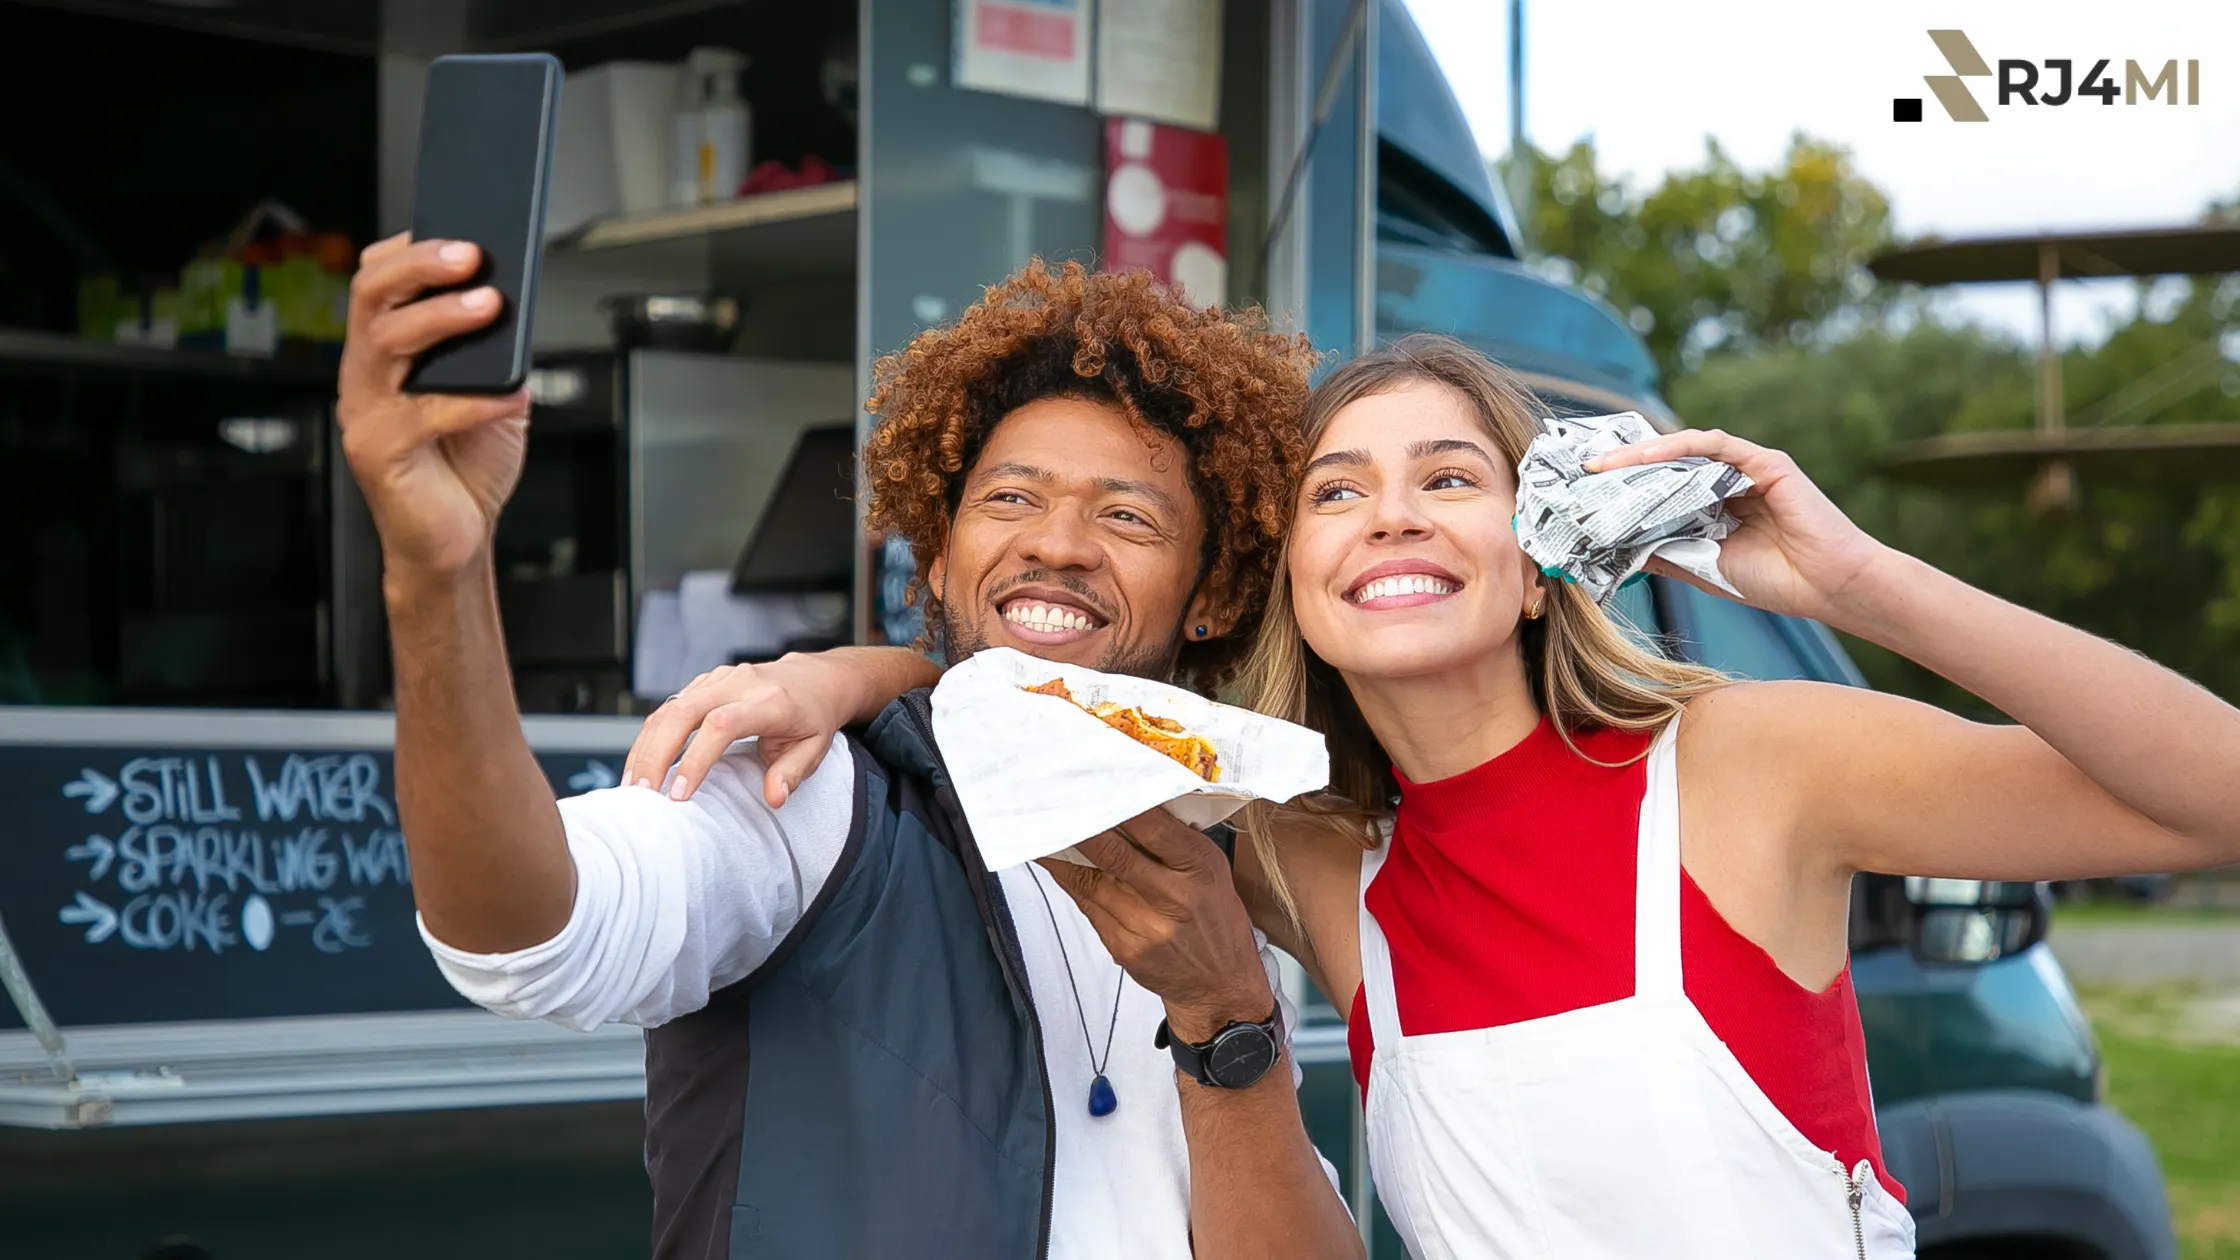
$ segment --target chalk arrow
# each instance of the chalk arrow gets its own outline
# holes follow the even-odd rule
[[[93,863],[87,875],[90,880],[99,881],[112,864],[116,853],[114,842],[101,835],[89,835],[84,843],[71,846],[65,850],[66,860],[89,860]]]
[[[117,912],[102,902],[81,891],[76,894],[76,904],[60,909],[58,916],[63,924],[88,924],[84,939],[88,944],[96,944],[106,939],[116,931],[118,924]]]
[[[84,810],[90,814],[97,814],[106,810],[119,794],[119,788],[116,782],[89,768],[85,768],[78,779],[66,785],[62,790],[65,797],[84,797]]]
[[[568,787],[581,792],[614,787],[619,783],[619,774],[600,760],[590,760],[585,769],[568,778]]]

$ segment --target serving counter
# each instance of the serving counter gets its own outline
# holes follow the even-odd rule
[[[444,982],[418,935],[393,786],[393,719],[389,714],[0,708],[0,969],[11,999],[0,1007],[0,1124],[54,1128],[631,1098],[642,1092],[642,1057],[635,1029],[579,1034],[544,1024],[507,1021],[471,1008]],[[605,717],[527,717],[523,729],[558,795],[615,785],[638,721]]]

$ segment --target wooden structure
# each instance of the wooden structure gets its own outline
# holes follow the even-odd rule
[[[2240,226],[2202,225],[2177,228],[1980,238],[1928,242],[1887,252],[1870,261],[1869,269],[1882,279],[1926,285],[2035,281],[2040,294],[2040,363],[2035,424],[2030,431],[1988,431],[1948,435],[1902,445],[1884,462],[1884,474],[1916,483],[1952,487],[1984,487],[2026,482],[2029,502],[2042,511],[2074,505],[2077,466],[2105,475],[2156,480],[2240,478],[2240,425],[2141,426],[2133,423],[2193,393],[2225,370],[2225,349],[2215,341],[2180,357],[2093,408],[2087,425],[2071,427],[2064,413],[2060,358],[2052,333],[2052,287],[2061,279],[2240,273]]]

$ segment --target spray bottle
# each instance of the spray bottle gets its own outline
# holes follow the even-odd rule
[[[672,142],[672,200],[679,205],[709,204],[733,199],[750,166],[751,114],[740,93],[740,76],[748,61],[743,55],[725,48],[693,49],[687,60]]]

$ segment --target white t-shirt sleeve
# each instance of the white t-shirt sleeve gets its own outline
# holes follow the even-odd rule
[[[1266,934],[1254,927],[1253,938],[1270,987],[1276,998],[1279,1030],[1282,1036],[1285,1061],[1289,1064],[1295,1091],[1303,1085],[1303,1070],[1291,1053],[1292,1036],[1297,1024],[1298,1012],[1284,985],[1280,961]]]
[[[1303,1069],[1291,1052],[1292,1035],[1298,1020],[1298,1012],[1283,983],[1280,960],[1264,933],[1255,928],[1252,933],[1271,988],[1276,997],[1280,1028],[1284,1039],[1284,1057],[1289,1066],[1295,1091],[1303,1087],[1304,1075]],[[1344,1186],[1334,1165],[1316,1147],[1315,1154],[1328,1180],[1343,1202],[1345,1198]]]
[[[565,799],[558,803],[578,880],[569,922],[549,941],[507,954],[477,954],[456,950],[420,929],[443,974],[463,996],[503,1016],[548,1019],[579,1030],[614,1022],[653,1027],[704,1007],[712,992],[746,976],[768,958],[801,919],[833,870],[853,824],[854,769],[847,741],[837,736],[819,768],[775,811],[762,800],[764,765],[757,742],[744,740],[728,750],[690,800],[678,803],[647,787],[617,787]]]

